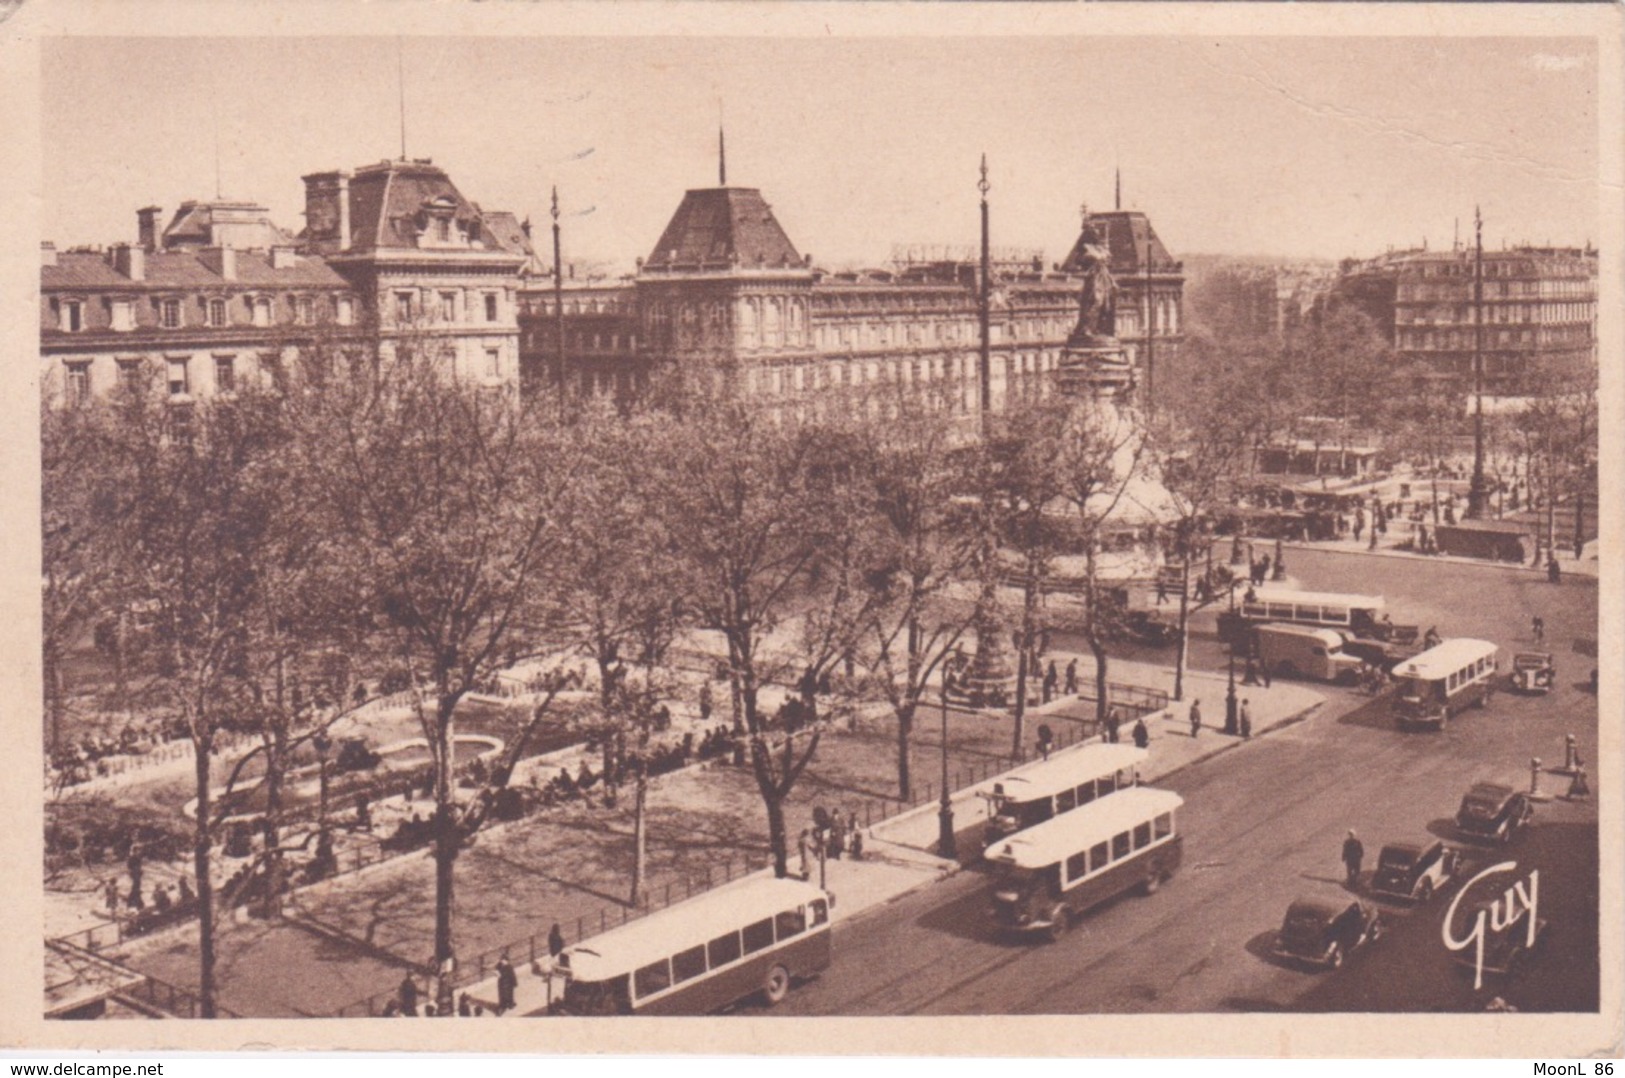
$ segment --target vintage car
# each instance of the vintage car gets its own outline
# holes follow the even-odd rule
[[[1364,943],[1379,939],[1383,928],[1378,910],[1364,902],[1337,897],[1298,898],[1289,906],[1276,940],[1274,954],[1284,959],[1330,968],[1340,967],[1349,953]]]
[[[1549,922],[1545,919],[1537,917],[1534,923],[1534,941],[1531,945],[1528,929],[1530,910],[1523,906],[1509,924],[1499,931],[1486,931],[1484,938],[1482,973],[1506,976],[1514,976],[1540,944]],[[1474,969],[1478,961],[1477,948],[1470,946],[1454,953],[1453,961],[1469,970]],[[1473,913],[1474,918],[1482,916],[1487,926],[1495,915],[1492,901],[1481,904]]]
[[[1416,843],[1390,843],[1382,848],[1369,887],[1376,894],[1424,902],[1453,879],[1460,865],[1460,852],[1436,840],[1428,840]]]
[[[1511,688],[1515,691],[1533,695],[1543,695],[1550,692],[1556,684],[1556,674],[1553,654],[1544,652],[1520,652],[1515,654],[1510,679]]]
[[[1112,635],[1117,639],[1159,646],[1172,643],[1177,635],[1177,626],[1155,611],[1147,610],[1129,610],[1124,612]]]
[[[1519,830],[1527,824],[1534,814],[1534,808],[1527,794],[1502,784],[1480,781],[1464,795],[1456,816],[1457,829],[1464,835],[1491,839],[1503,843],[1509,842]]]

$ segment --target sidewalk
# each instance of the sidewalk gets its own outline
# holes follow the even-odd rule
[[[1526,571],[1543,576],[1548,570],[1543,566],[1441,554],[1426,554],[1380,546],[1376,549],[1369,548],[1369,540],[1359,541],[1350,539],[1322,540],[1306,542],[1286,541],[1281,545],[1288,550],[1325,551],[1432,562]],[[1600,557],[1579,559],[1560,553],[1558,561],[1563,577],[1574,576],[1595,580],[1600,574]],[[1273,541],[1256,540],[1260,547],[1268,551],[1273,549]],[[1223,539],[1224,553],[1227,561],[1229,539]]]

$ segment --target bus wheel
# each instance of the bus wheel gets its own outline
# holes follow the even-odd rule
[[[1070,909],[1062,902],[1051,910],[1048,937],[1052,942],[1060,940],[1066,933],[1069,927],[1070,917]]]
[[[775,1005],[783,1001],[788,995],[790,988],[790,976],[784,967],[776,965],[768,972],[762,989],[768,1005]]]
[[[1158,869],[1153,869],[1144,881],[1143,887],[1144,893],[1148,896],[1153,895],[1159,890],[1163,880],[1162,872]]]

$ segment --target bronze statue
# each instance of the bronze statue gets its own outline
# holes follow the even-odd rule
[[[1093,241],[1093,237],[1085,243],[1081,263],[1085,279],[1080,294],[1080,308],[1078,330],[1099,337],[1115,337],[1115,309],[1116,287],[1109,268],[1109,253],[1105,247]]]

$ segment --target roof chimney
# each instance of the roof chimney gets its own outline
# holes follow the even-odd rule
[[[200,259],[205,266],[227,281],[236,280],[235,250],[228,246],[205,248],[199,252]]]
[[[155,252],[158,248],[158,219],[162,211],[160,207],[152,205],[138,210],[138,241],[143,250],[147,252]]]
[[[40,246],[41,267],[46,267],[55,266],[57,263],[57,250],[53,242],[47,241],[41,241]]]
[[[144,279],[144,260],[146,252],[140,245],[116,244],[112,249],[112,263],[115,270],[133,281],[140,281]]]

